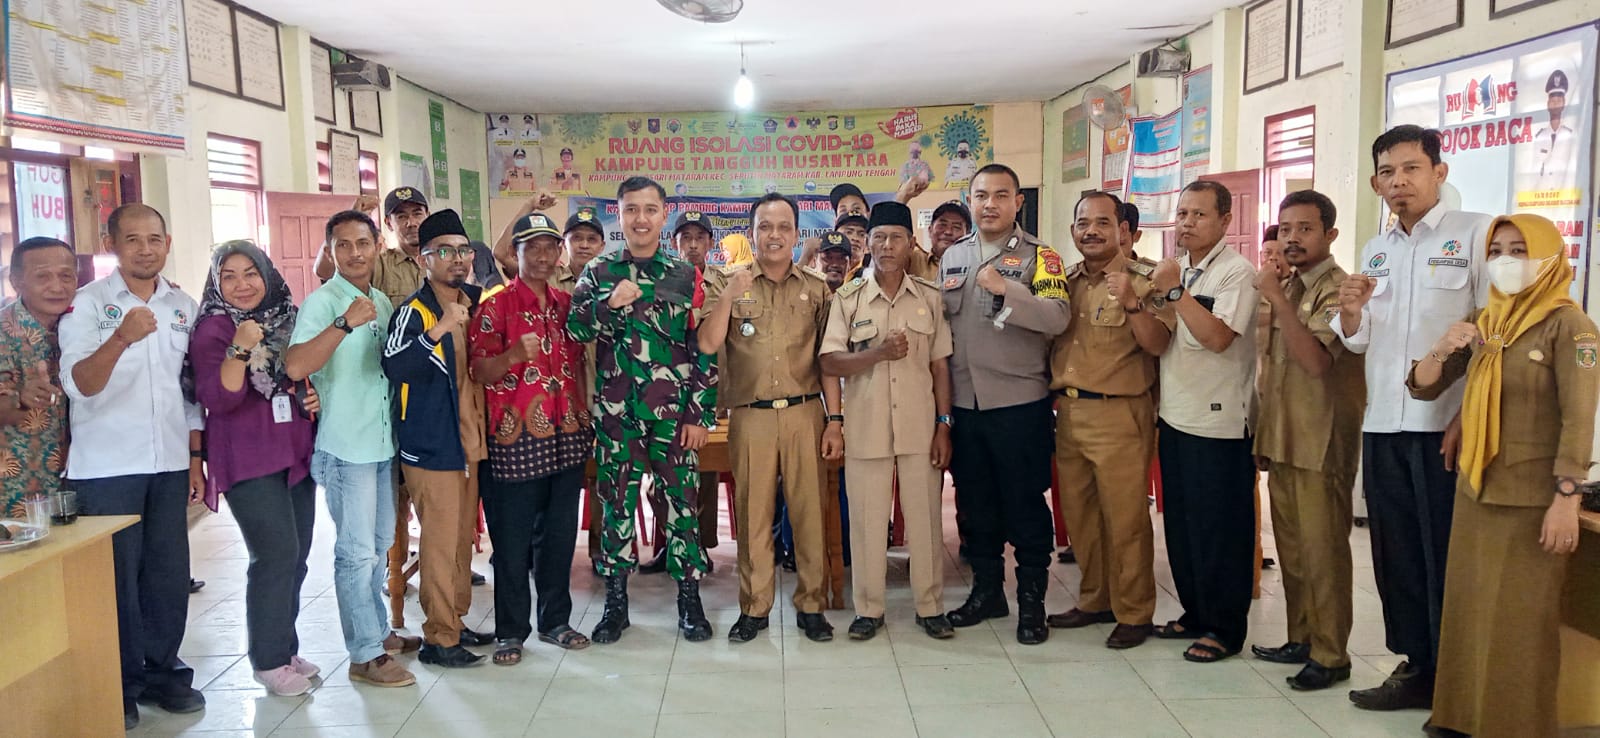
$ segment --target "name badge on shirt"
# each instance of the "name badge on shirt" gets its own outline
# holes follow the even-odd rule
[[[286,394],[278,394],[273,396],[272,403],[274,422],[279,424],[288,423],[292,420],[292,414],[291,398]]]

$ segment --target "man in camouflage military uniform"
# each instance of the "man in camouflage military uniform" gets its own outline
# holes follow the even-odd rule
[[[603,516],[601,573],[607,581],[604,615],[591,636],[596,643],[614,643],[628,626],[627,575],[638,566],[633,548],[640,484],[646,471],[653,475],[667,502],[668,571],[679,583],[679,625],[687,640],[706,640],[712,635],[699,598],[698,579],[708,568],[706,555],[700,544],[695,502],[699,480],[697,452],[704,444],[715,417],[714,359],[699,352],[691,305],[697,287],[693,265],[658,248],[666,217],[665,191],[659,184],[645,177],[630,177],[618,187],[619,206],[627,247],[592,260],[575,287],[568,329],[577,340],[596,343],[597,443],[598,491]]]

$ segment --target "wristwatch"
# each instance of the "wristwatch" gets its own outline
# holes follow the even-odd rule
[[[1174,303],[1180,299],[1184,291],[1184,287],[1180,284],[1165,292],[1154,296],[1152,302],[1157,309],[1163,308],[1168,304]]]
[[[1556,491],[1559,496],[1566,498],[1574,496],[1579,493],[1579,488],[1576,482],[1571,479],[1561,479],[1556,486]]]
[[[341,315],[341,316],[335,318],[332,324],[333,326],[347,334],[353,333],[353,328],[348,323],[345,317]]]
[[[842,414],[829,414],[825,416],[825,423],[839,422],[843,424],[845,420],[845,416]]]
[[[945,425],[946,427],[953,428],[953,417],[950,415],[938,415],[936,418],[936,423]]]
[[[240,361],[248,361],[252,352],[248,349],[244,349],[236,344],[230,344],[227,350],[229,356]]]

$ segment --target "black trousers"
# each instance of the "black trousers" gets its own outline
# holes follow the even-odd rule
[[[254,670],[265,671],[288,665],[292,656],[298,653],[296,622],[313,534],[316,484],[309,476],[291,488],[287,483],[287,470],[234,484],[224,495],[250,554],[246,591],[246,614],[249,639],[249,656]]]
[[[1384,614],[1387,647],[1394,653],[1406,656],[1411,664],[1431,674],[1437,662],[1447,556],[1455,498],[1456,474],[1445,470],[1441,453],[1442,433],[1405,432],[1389,434],[1363,433],[1363,482],[1367,506],[1375,578]]]
[[[951,472],[962,514],[959,524],[962,539],[967,543],[968,557],[975,565],[1000,566],[1007,541],[1012,545],[1018,568],[1048,568],[1053,550],[1053,519],[1045,495],[1050,488],[1055,425],[1049,397],[1037,402],[989,410],[953,409]]]
[[[188,471],[74,480],[82,515],[140,515],[142,520],[112,535],[121,670],[124,702],[138,698],[146,689],[159,693],[171,687],[192,687],[193,671],[177,655],[185,632],[188,607],[190,566],[187,524]]]
[[[525,641],[532,633],[530,618],[532,603],[529,586],[530,572],[538,601],[537,626],[541,634],[569,624],[571,613],[570,574],[577,537],[578,513],[584,467],[577,465],[556,474],[528,481],[510,482],[496,480],[491,476],[483,477],[481,491],[487,528],[493,544],[495,638]]]
[[[1198,636],[1210,633],[1229,650],[1241,649],[1245,642],[1253,587],[1255,544],[1255,476],[1251,438],[1215,439],[1185,433],[1159,421],[1158,455],[1164,491],[1164,530],[1169,561],[1180,602],[1184,609],[1179,625]]]

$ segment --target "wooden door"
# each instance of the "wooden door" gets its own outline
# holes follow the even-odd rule
[[[266,197],[267,248],[269,255],[289,286],[296,302],[300,302],[321,283],[314,273],[314,260],[323,243],[326,222],[334,213],[350,208],[352,197],[343,195],[267,192]]]
[[[1243,171],[1204,175],[1200,179],[1220,183],[1232,193],[1232,220],[1223,242],[1234,248],[1254,265],[1260,266],[1260,235],[1262,228],[1260,220],[1261,181],[1259,168]]]

